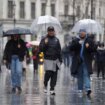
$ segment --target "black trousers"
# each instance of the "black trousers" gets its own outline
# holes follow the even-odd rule
[[[104,79],[105,69],[105,63],[103,62],[99,62],[97,63],[98,69],[97,67],[98,72],[97,70],[97,75],[99,78],[100,72],[102,72],[102,76]]]
[[[33,60],[34,71],[35,70],[39,69],[38,68],[38,60]]]
[[[57,80],[57,76],[58,70],[55,71],[57,72],[51,71],[47,71],[45,72],[44,81],[44,86],[47,87],[48,83],[49,79],[50,81],[50,90],[54,90],[54,89],[56,85]]]

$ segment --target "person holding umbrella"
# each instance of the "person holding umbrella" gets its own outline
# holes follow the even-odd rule
[[[83,89],[85,89],[87,96],[91,97],[90,96],[91,92],[90,75],[94,72],[92,72],[92,62],[93,58],[92,53],[96,51],[96,48],[94,43],[92,39],[88,37],[85,29],[80,29],[79,36],[76,38],[72,40],[72,42],[70,46],[70,50],[73,51],[73,56],[72,60],[71,73],[73,76],[77,77],[78,83],[78,88],[80,95],[83,91]]]
[[[57,74],[58,70],[60,67],[60,65],[62,61],[61,52],[61,48],[60,43],[58,39],[55,35],[55,31],[53,26],[49,26],[47,29],[48,34],[47,35],[46,37],[41,40],[39,47],[39,52],[43,52],[44,54],[44,65],[45,69],[44,84],[44,88],[45,88],[44,92],[47,93],[47,89],[48,81],[51,80],[50,83],[50,93],[51,95],[55,95],[55,91],[54,90],[56,85],[57,79]]]
[[[19,94],[22,90],[21,85],[22,71],[22,63],[24,59],[24,57],[26,54],[27,49],[25,43],[20,37],[19,35],[15,35],[11,36],[11,38],[6,44],[4,52],[4,54],[3,59],[5,64],[6,62],[10,63],[11,73],[12,87],[12,92],[15,93],[16,91],[16,89],[17,87]]]

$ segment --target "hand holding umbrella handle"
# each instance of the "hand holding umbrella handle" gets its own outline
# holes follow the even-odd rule
[[[49,43],[48,42],[48,38],[45,39],[45,44]]]
[[[20,46],[22,45],[18,44],[18,48],[22,47]]]
[[[86,48],[90,47],[89,46],[89,43],[86,43]]]
[[[5,64],[8,62],[4,59],[3,62]]]

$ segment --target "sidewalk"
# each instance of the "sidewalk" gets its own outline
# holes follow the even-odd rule
[[[92,83],[92,97],[90,101],[85,94],[83,97],[79,97],[77,91],[77,89],[76,80],[73,81],[70,76],[69,69],[62,66],[62,70],[60,72],[59,70],[58,78],[58,82],[56,88],[56,96],[52,97],[49,93],[47,94],[43,93],[43,75],[44,73],[43,68],[44,67],[40,66],[38,72],[35,73],[37,74],[33,74],[32,67],[33,66],[29,66],[27,70],[27,72],[26,76],[23,77],[22,83],[22,87],[23,91],[22,94],[12,94],[11,91],[11,87],[10,82],[11,84],[10,77],[10,71],[6,70],[5,67],[2,67],[2,72],[0,75],[0,84],[1,82],[0,89],[0,105],[105,105],[105,100],[104,102],[105,94],[105,80],[104,82],[101,78],[99,79],[96,78],[95,75],[93,76]]]

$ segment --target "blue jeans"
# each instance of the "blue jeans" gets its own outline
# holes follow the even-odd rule
[[[69,67],[70,63],[70,55],[69,54],[65,54],[64,57],[64,65]]]
[[[17,55],[13,55],[12,57],[11,64],[11,72],[12,86],[15,87],[20,87],[21,85],[22,71],[22,62],[20,62],[18,56]]]
[[[85,89],[86,91],[90,90],[91,86],[90,85],[90,75],[89,74],[86,66],[85,63],[82,63],[80,66],[80,67],[78,71],[78,89],[81,90]]]

